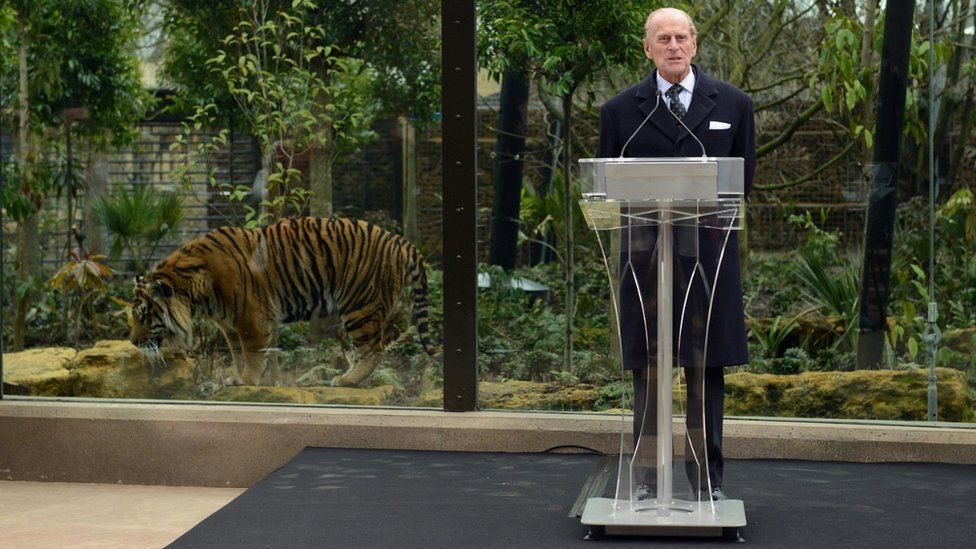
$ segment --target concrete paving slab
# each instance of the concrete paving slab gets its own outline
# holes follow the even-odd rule
[[[245,491],[239,488],[211,488],[10,481],[0,481],[0,529],[3,547],[11,549],[78,548],[156,548],[165,546]]]

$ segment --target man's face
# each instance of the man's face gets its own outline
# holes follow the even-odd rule
[[[691,63],[697,51],[696,39],[691,31],[691,25],[687,19],[679,14],[659,13],[652,19],[650,31],[645,38],[644,47],[646,56],[653,61],[656,67],[663,78],[672,83],[679,83],[691,71]]]

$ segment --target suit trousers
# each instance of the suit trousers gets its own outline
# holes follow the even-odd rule
[[[704,491],[722,485],[724,461],[722,450],[722,432],[724,412],[724,367],[685,368],[688,409],[686,426],[691,440],[691,444],[685,444],[685,469],[693,489]],[[641,438],[648,440],[656,437],[657,431],[656,417],[657,399],[657,370],[652,366],[647,368],[633,370],[634,410],[633,441],[636,448]],[[653,466],[638,464],[635,470],[635,482],[654,484],[656,475]],[[704,434],[704,451],[700,446]],[[705,480],[706,468],[710,484]]]

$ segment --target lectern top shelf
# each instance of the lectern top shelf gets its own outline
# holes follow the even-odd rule
[[[594,231],[663,223],[729,230],[741,229],[741,204],[744,194],[744,160],[740,158],[716,157],[690,157],[686,158],[588,158],[579,160],[582,171],[582,198],[580,205],[589,226]]]
[[[584,197],[614,200],[704,200],[741,199],[744,193],[744,159],[732,157],[685,157],[681,158],[587,158],[579,160],[582,171],[581,190]]]

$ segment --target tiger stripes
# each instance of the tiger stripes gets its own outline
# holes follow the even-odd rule
[[[277,373],[276,355],[267,356],[267,349],[274,346],[277,323],[310,319],[314,317],[337,314],[362,357],[349,371],[333,380],[335,385],[358,385],[373,371],[391,337],[391,325],[402,288],[412,287],[413,316],[422,346],[430,355],[435,352],[429,341],[429,296],[425,260],[414,245],[402,237],[364,221],[341,218],[291,218],[253,230],[223,226],[185,244],[161,262],[146,277],[137,281],[132,306],[134,322],[130,340],[142,349],[170,345],[192,347],[192,316],[212,319],[223,332],[243,383],[256,384],[267,357],[273,378]]]

